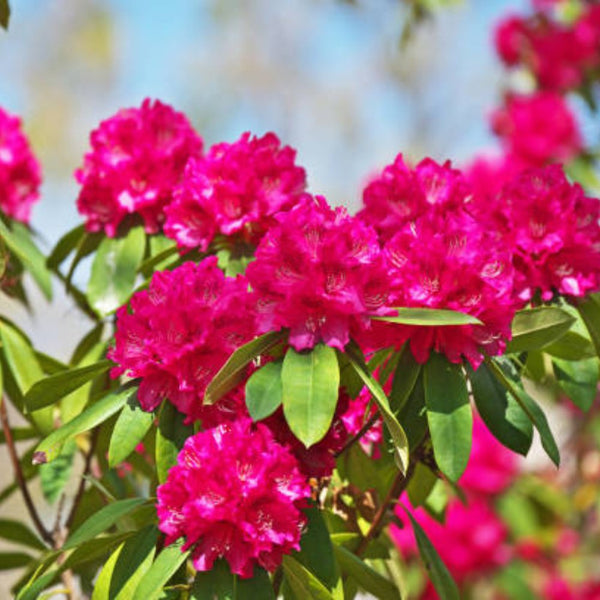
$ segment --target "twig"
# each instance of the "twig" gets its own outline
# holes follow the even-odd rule
[[[353,437],[348,440],[340,450],[334,453],[334,457],[337,458],[346,451],[353,445],[361,439],[371,428],[380,415],[377,413],[373,414],[366,423]]]
[[[53,546],[53,539],[51,533],[46,529],[39,516],[31,498],[23,472],[20,464],[9,423],[5,399],[0,396],[0,417],[7,447],[9,452],[10,459],[12,463],[17,483],[23,497],[25,504],[36,529],[44,541]]]
[[[384,500],[380,506],[375,516],[367,533],[363,538],[354,553],[358,556],[363,554],[371,540],[378,536],[385,524],[384,518],[391,507],[406,488],[414,472],[415,464],[410,462],[405,476],[400,471],[396,476]]]

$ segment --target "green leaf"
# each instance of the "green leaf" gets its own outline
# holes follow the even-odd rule
[[[402,425],[406,433],[409,445],[409,448],[416,448],[422,441],[427,432],[427,422],[425,402],[423,368],[420,368],[415,384],[408,397],[397,413],[398,420]]]
[[[459,591],[452,577],[432,544],[421,527],[406,508],[401,503],[398,505],[403,507],[411,522],[419,551],[425,567],[430,577],[431,581],[441,600],[460,600]]]
[[[152,425],[155,415],[151,412],[147,412],[142,409],[136,397],[131,396],[122,410],[115,424],[111,435],[108,452],[108,465],[113,468],[124,460],[134,451],[136,446],[141,442]]]
[[[131,396],[137,394],[137,388],[130,382],[91,404],[85,411],[49,435],[37,446],[34,456],[34,464],[41,464],[52,461],[58,454],[62,446],[70,439],[83,432],[90,430],[106,420],[120,409],[128,400]]]
[[[574,317],[560,308],[548,306],[522,310],[516,313],[512,323],[512,340],[508,343],[506,353],[514,353],[539,349],[560,339],[571,327],[575,321]]]
[[[375,316],[371,318],[376,320],[415,326],[449,326],[474,325],[484,325],[481,321],[473,316],[462,312],[444,309],[416,308],[400,307],[392,309],[397,311],[397,316]]]
[[[37,360],[35,353],[24,334],[15,327],[3,321],[0,321],[0,340],[2,344],[2,350],[8,367],[19,389],[20,393],[24,394],[35,382],[44,377],[43,372]],[[38,429],[44,434],[52,431],[54,425],[51,407],[31,413],[31,418]]]
[[[86,541],[94,538],[115,524],[118,520],[131,512],[148,501],[143,498],[127,498],[129,499],[119,500],[103,507],[90,517],[69,536],[62,549],[66,550],[74,548]]]
[[[432,353],[424,368],[424,385],[427,416],[436,462],[443,473],[453,482],[457,482],[468,464],[472,440],[472,411],[469,402],[467,387],[460,365],[452,364],[443,355]]]
[[[413,475],[407,487],[407,492],[411,505],[415,508],[424,504],[436,483],[438,479],[434,472],[428,467],[421,462],[417,462]]]
[[[193,434],[193,427],[184,425],[184,415],[177,410],[170,402],[164,401],[159,418],[158,427],[156,433],[156,445],[155,449],[157,474],[159,483],[164,483],[167,477],[169,469],[176,463],[178,454],[187,438]]]
[[[587,328],[596,351],[596,355],[600,356],[600,298],[599,294],[592,294],[578,301],[577,309]]]
[[[33,439],[38,437],[39,433],[32,427],[11,427],[12,438],[16,441],[20,441]],[[0,444],[6,443],[6,439],[3,431],[0,431]],[[0,368],[0,395],[2,391],[2,374]]]
[[[82,361],[88,356],[91,350],[98,346],[102,339],[102,335],[104,330],[104,323],[100,322],[93,327],[80,341],[74,351],[69,362],[72,365],[76,365],[81,366]]]
[[[269,332],[256,338],[234,351],[209,384],[206,389],[204,397],[204,404],[213,404],[243,381],[247,365],[253,360],[271,348],[284,338],[285,332]]]
[[[67,292],[71,290],[71,280],[76,268],[83,258],[93,253],[98,247],[103,239],[105,239],[105,235],[103,231],[91,233],[85,232],[82,238],[77,243],[75,256],[72,261],[65,279]]]
[[[10,8],[8,0],[0,0],[0,25],[6,30],[8,30],[9,21],[10,17]]]
[[[164,548],[153,563],[140,580],[133,596],[132,600],[159,600],[161,593],[163,587],[175,573],[189,555],[190,551],[182,552],[181,548],[185,541],[182,539]]]
[[[571,400],[574,404],[584,411],[588,411],[591,407],[597,395],[597,390],[599,374],[598,365],[598,360],[594,358],[572,362],[553,358],[554,370],[559,386]]]
[[[190,600],[236,600],[235,588],[236,578],[231,572],[226,562],[222,559],[215,562],[213,568],[209,571],[197,573],[191,589]]]
[[[46,500],[51,504],[55,502],[63,491],[70,477],[77,447],[75,440],[71,439],[65,445],[56,459],[50,463],[40,465],[40,480],[43,494]]]
[[[16,221],[12,221],[12,229],[9,229],[0,219],[0,236],[6,245],[19,260],[32,276],[46,298],[50,300],[52,296],[52,289],[50,273],[46,267],[45,261],[45,257],[34,243],[31,237],[31,233],[25,225]],[[0,21],[2,17],[0,7]]]
[[[46,588],[51,585],[60,572],[59,569],[53,569],[30,581],[26,585],[19,590],[16,600],[39,600],[40,593]]]
[[[484,363],[475,372],[468,367],[469,378],[471,383],[474,399],[479,413],[491,433],[504,445],[512,450],[525,456],[530,449],[533,437],[533,429],[531,421],[515,399],[490,371],[488,365]]]
[[[415,386],[422,367],[415,359],[412,353],[406,344],[405,344],[400,353],[400,357],[394,375],[390,397],[390,403],[392,410],[396,413],[403,408]]]
[[[332,595],[326,587],[304,566],[289,555],[283,557],[283,569],[286,581],[298,599],[307,600],[333,600]]]
[[[177,255],[178,251],[177,245],[174,241],[163,236],[152,235],[149,239],[151,251],[151,256],[140,264],[137,272],[144,273],[147,277],[151,275],[152,271],[165,269],[171,256]]]
[[[27,554],[19,552],[0,552],[0,571],[21,568],[26,566],[34,560],[34,558]]]
[[[25,395],[25,405],[32,411],[51,405],[93,379],[97,376],[109,370],[114,364],[108,360],[102,360],[91,365],[67,370],[55,374],[37,381],[29,390]]]
[[[350,346],[346,353],[348,359],[369,390],[378,407],[383,420],[392,438],[395,451],[395,459],[398,466],[402,473],[405,474],[408,467],[409,457],[409,448],[407,436],[404,430],[391,410],[387,396],[377,381],[369,371],[358,351]]]
[[[282,363],[279,361],[268,363],[253,373],[246,384],[245,392],[245,399],[247,408],[250,415],[254,421],[259,421],[271,415],[282,404]]]
[[[287,423],[294,434],[307,448],[320,441],[326,434],[330,427],[337,404],[339,393],[339,367],[334,348],[319,343],[309,352],[298,353],[291,346],[284,357],[281,374],[283,410]]]
[[[47,268],[54,269],[60,266],[71,252],[72,253],[85,235],[85,226],[82,224],[69,231],[62,236],[52,250],[46,261]]]
[[[573,361],[595,357],[596,353],[593,345],[587,338],[573,331],[569,331],[560,338],[560,339],[553,343],[544,347],[544,352],[554,357],[565,360]]]
[[[400,596],[399,592],[394,584],[374,570],[358,557],[354,554],[342,546],[334,545],[334,553],[341,569],[344,573],[353,577],[360,586],[367,592],[382,600],[400,600]]]
[[[498,380],[511,394],[520,405],[537,430],[540,435],[542,446],[551,460],[558,468],[560,461],[560,454],[544,413],[537,403],[526,393],[521,384],[517,373],[510,361],[503,357],[498,357],[494,360],[486,359],[486,363],[494,375]]]
[[[154,555],[158,532],[155,526],[151,525],[146,527],[123,543],[113,554],[100,573],[94,587],[92,600],[130,600],[132,595],[138,584],[151,565]]]
[[[71,552],[66,560],[61,565],[61,571],[72,568],[101,559],[106,559],[106,556],[114,550],[114,548],[135,535],[136,531],[127,531],[127,532],[105,535],[86,541],[79,545]]]
[[[100,244],[92,265],[90,278],[87,291],[87,296],[91,306],[101,315],[108,315],[125,303],[133,291],[137,274],[137,268],[143,257],[145,246],[145,233],[140,225],[131,229],[124,238],[113,238],[105,237]]]
[[[42,541],[24,524],[19,521],[4,519],[0,519],[0,538],[36,549],[41,550],[47,549]]]

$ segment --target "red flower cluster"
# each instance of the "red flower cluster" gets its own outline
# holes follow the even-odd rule
[[[179,182],[188,159],[201,155],[203,143],[183,114],[160,102],[145,99],[140,108],[122,109],[92,132],[90,137],[92,150],[85,155],[83,166],[76,171],[75,177],[82,186],[77,202],[79,212],[87,218],[86,226],[89,231],[104,230],[107,235],[114,236],[119,225],[127,215],[137,214],[143,221],[147,231],[153,233],[159,230],[165,219],[164,206],[171,201],[173,186]]]
[[[246,280],[242,277],[226,278],[218,267],[216,257],[209,257],[197,265],[188,261],[174,270],[155,273],[148,289],[134,294],[129,307],[125,306],[117,310],[116,343],[108,357],[119,365],[112,370],[113,377],[125,372],[130,377],[142,377],[138,397],[143,410],[151,411],[166,397],[191,421],[202,418],[202,401],[206,386],[234,350],[254,336],[254,320]]]
[[[275,134],[269,133],[260,138],[245,133],[235,143],[221,143],[212,147],[205,157],[189,162],[181,185],[176,189],[174,201],[167,209],[166,235],[176,240],[180,247],[206,249],[217,231],[227,236],[238,235],[248,242],[256,243],[273,222],[273,215],[293,207],[304,194],[306,183],[305,171],[294,163],[296,152],[288,146],[281,147],[280,142]]]
[[[553,17],[547,6],[540,6],[538,1],[537,11],[528,17],[511,16],[502,21],[498,26],[495,33],[495,41],[497,52],[505,64],[511,67],[522,65],[533,73],[540,88],[562,92],[578,88],[584,83],[586,79],[600,64],[600,6],[591,3],[586,5],[577,19],[572,23],[563,23]]]
[[[229,564],[232,572],[245,578],[252,577],[255,564],[273,572],[281,562],[283,555],[299,548],[299,541],[305,518],[301,511],[310,495],[310,489],[291,452],[277,443],[268,429],[262,424],[253,425],[248,418],[195,434],[186,441],[175,466],[169,471],[167,481],[157,488],[159,528],[166,534],[168,544],[183,536],[187,540],[183,549],[192,548],[193,564],[198,571],[209,571],[217,558],[224,558]]]
[[[27,139],[21,130],[21,121],[19,117],[12,115],[0,107],[0,210],[6,215],[12,218],[25,223],[29,222],[32,205],[38,200],[41,177],[40,167],[31,150]]]
[[[378,313],[385,302],[388,278],[375,232],[359,220],[348,215],[343,208],[331,209],[322,197],[304,198],[293,210],[277,215],[277,222],[262,239],[256,251],[256,260],[247,267],[247,275],[256,299],[259,332],[290,328],[289,343],[297,350],[314,347],[319,341],[342,350],[350,339],[350,334],[367,328],[370,323],[369,315]]]

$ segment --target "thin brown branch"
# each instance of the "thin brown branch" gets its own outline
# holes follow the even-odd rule
[[[369,419],[357,433],[345,443],[343,447],[338,451],[334,453],[335,458],[337,458],[346,451],[353,445],[361,439],[371,428],[380,415],[376,413],[369,418]]]
[[[49,544],[53,546],[53,539],[51,534],[46,528],[40,519],[29,492],[16,449],[10,425],[6,408],[6,400],[0,396],[0,417],[7,447],[17,482],[25,503],[27,509],[35,527],[42,539]]]
[[[406,488],[411,479],[414,472],[415,464],[410,462],[405,476],[400,471],[396,476],[384,500],[379,507],[367,533],[361,541],[355,551],[356,556],[361,556],[367,548],[371,540],[378,536],[385,525],[385,516]]]

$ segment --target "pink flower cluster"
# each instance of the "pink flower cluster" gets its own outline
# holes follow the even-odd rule
[[[500,22],[495,33],[495,41],[497,52],[505,64],[511,67],[522,65],[532,72],[536,79],[540,88],[563,92],[580,87],[600,64],[600,6],[586,2],[580,16],[572,23],[564,23],[557,20],[547,6],[540,6],[538,1],[537,10],[529,17],[511,16]]]
[[[368,327],[370,322],[369,315],[378,313],[386,301],[388,278],[375,232],[359,220],[348,215],[343,208],[331,209],[322,197],[307,197],[291,210],[277,215],[276,222],[261,241],[256,251],[256,260],[248,265],[247,275],[255,296],[257,305],[257,320],[259,332],[289,328],[289,343],[297,350],[310,348],[321,341],[330,346],[343,350],[351,335]]]
[[[245,578],[252,577],[256,564],[272,572],[281,562],[283,555],[299,548],[299,542],[305,518],[301,511],[310,495],[310,488],[298,468],[297,461],[287,449],[277,443],[268,429],[262,424],[254,425],[248,418],[195,434],[186,441],[175,466],[170,470],[166,482],[157,488],[159,528],[167,535],[167,545],[183,536],[186,540],[183,550],[191,548],[194,567],[199,571],[209,571],[217,558],[224,558],[229,564],[232,572]]]
[[[82,185],[77,202],[79,212],[87,218],[86,226],[89,231],[103,231],[109,236],[115,236],[122,221],[129,215],[136,215],[143,220],[146,230],[151,233],[157,232],[164,224],[164,206],[171,201],[173,188],[181,179],[186,163],[190,157],[200,157],[203,143],[183,114],[160,102],[146,99],[139,108],[122,109],[104,122],[90,134],[91,150],[84,156],[84,165],[75,172],[76,181]]]
[[[125,373],[129,376],[143,378],[137,395],[143,410],[151,411],[166,397],[191,421],[203,418],[202,400],[206,386],[234,350],[254,337],[254,319],[245,277],[226,278],[218,267],[216,257],[210,257],[198,264],[187,262],[174,270],[155,273],[147,290],[137,292],[132,298],[129,306],[121,307],[117,312],[115,345],[108,356],[119,365],[112,370],[113,377]]]
[[[460,483],[467,497],[466,504],[455,498],[447,505],[444,524],[437,521],[422,508],[408,509],[423,528],[456,581],[460,585],[471,579],[485,576],[507,563],[512,558],[512,551],[509,544],[507,527],[494,510],[492,500],[509,486],[517,472],[517,466],[514,454],[499,443],[489,432],[478,417],[474,420],[473,443],[470,461]],[[417,556],[417,548],[412,529],[403,508],[397,507],[396,514],[404,524],[402,529],[392,528],[392,537],[405,557]],[[409,507],[408,499],[403,498],[404,505]]]
[[[276,213],[290,209],[305,195],[306,179],[305,171],[294,163],[296,152],[288,146],[282,146],[276,135],[269,133],[259,138],[245,133],[234,143],[221,143],[211,147],[206,156],[189,162],[183,180],[176,190],[174,201],[167,209],[166,235],[176,240],[179,246],[185,248],[198,248],[204,252],[217,231],[227,236],[238,235],[245,241],[255,244],[270,226]]]
[[[439,165],[428,158],[410,171],[399,156],[392,166],[386,167],[381,175],[367,186],[364,193],[365,208],[359,215],[380,232],[386,260],[389,285],[387,307],[422,307],[460,311],[477,317],[484,324],[452,327],[423,327],[383,324],[376,324],[368,337],[371,347],[384,347],[391,344],[400,345],[409,339],[412,352],[419,362],[426,362],[432,349],[446,354],[451,361],[460,362],[464,356],[476,367],[482,359],[482,349],[491,354],[499,354],[505,346],[504,340],[510,335],[510,324],[516,307],[512,296],[513,276],[510,253],[504,248],[498,234],[490,231],[469,213],[473,192],[463,175],[448,164]],[[411,206],[409,211],[397,210],[404,206]],[[378,219],[384,214],[383,225]]]
[[[40,167],[31,150],[27,139],[21,130],[21,121],[19,117],[12,115],[0,107],[0,210],[7,216],[25,223],[29,222],[32,205],[38,200],[41,177]]]

